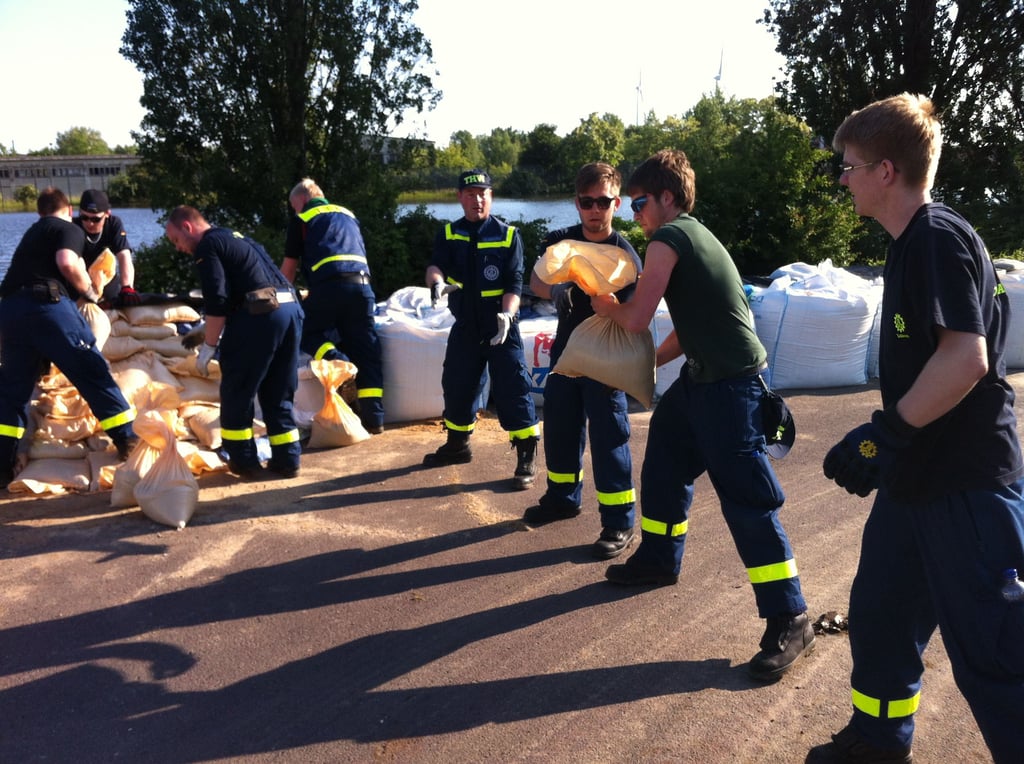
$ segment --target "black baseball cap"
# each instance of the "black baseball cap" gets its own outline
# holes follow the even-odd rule
[[[87,189],[82,193],[79,205],[80,209],[87,212],[94,213],[109,212],[111,208],[109,200],[107,196],[103,191],[94,189]]]
[[[459,177],[458,186],[458,190],[462,190],[469,187],[476,187],[491,188],[492,184],[490,176],[484,171],[479,169],[474,169],[462,173]]]
[[[779,396],[780,409],[776,415],[779,419],[779,423],[774,431],[766,433],[766,452],[774,459],[780,459],[787,455],[795,442],[796,432],[795,422],[790,410],[783,400]]]

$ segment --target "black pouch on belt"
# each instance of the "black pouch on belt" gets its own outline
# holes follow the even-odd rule
[[[55,280],[42,280],[31,283],[31,289],[33,298],[40,303],[57,303],[61,300],[62,293],[60,286]]]
[[[279,305],[276,288],[272,286],[250,291],[245,296],[245,305],[248,312],[253,315],[259,315],[268,313],[278,309]]]

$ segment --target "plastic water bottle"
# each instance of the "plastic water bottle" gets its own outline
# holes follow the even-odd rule
[[[1024,602],[1024,583],[1018,579],[1018,571],[1014,568],[1010,568],[1003,571],[1003,576],[1004,582],[1001,591],[1002,597],[1009,602]]]

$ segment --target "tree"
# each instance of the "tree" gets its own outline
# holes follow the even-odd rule
[[[39,193],[37,187],[30,185],[24,185],[16,188],[13,194],[13,198],[22,205],[27,212],[37,201]]]
[[[81,127],[72,127],[67,130],[57,134],[54,153],[58,155],[103,155],[112,153],[110,147],[102,137],[99,131],[91,128]]]
[[[1024,166],[1021,161],[1024,138],[1024,4],[1019,0],[854,0],[772,0],[763,20],[778,37],[778,51],[786,57],[786,78],[776,86],[784,106],[807,121],[827,141],[846,115],[874,100],[907,91],[929,95],[943,115],[945,146],[936,185],[936,196],[963,210],[994,249],[1018,245],[1024,236]]]
[[[314,177],[329,196],[337,197],[358,214],[370,252],[383,252],[372,240],[393,225],[396,194],[381,166],[382,137],[402,121],[402,114],[433,107],[439,97],[424,69],[432,54],[430,44],[409,20],[419,5],[413,0],[131,0],[121,51],[144,75],[142,104],[147,110],[140,133],[133,135],[151,176],[151,203],[164,209],[186,201],[198,207],[218,223],[250,228],[258,222],[281,229],[287,220],[286,192],[303,176]]]
[[[559,154],[560,165],[568,174],[568,188],[572,188],[572,181],[578,168],[591,161],[603,161],[617,167],[623,160],[623,150],[625,143],[625,126],[621,119],[615,115],[607,113],[600,117],[593,112],[562,141]]]

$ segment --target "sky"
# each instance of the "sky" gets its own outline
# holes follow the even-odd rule
[[[407,115],[397,134],[414,134],[447,146],[452,133],[461,129],[480,136],[499,126],[528,132],[541,123],[555,124],[559,136],[568,133],[594,112],[616,114],[628,125],[641,122],[650,110],[660,119],[684,113],[718,85],[726,97],[769,97],[784,61],[774,50],[774,38],[758,21],[769,0],[639,0],[635,6],[625,0],[481,0],[468,7],[450,0],[421,0],[413,19],[431,42],[434,62],[426,69],[444,98],[433,112]],[[0,104],[0,143],[21,153],[54,145],[57,134],[75,126],[96,129],[110,146],[131,144],[142,119],[142,75],[118,53],[126,24],[127,0],[95,0],[91,2],[0,0]],[[35,82],[38,72],[52,70],[54,62],[66,65],[63,90]],[[473,15],[453,11],[472,6]]]

